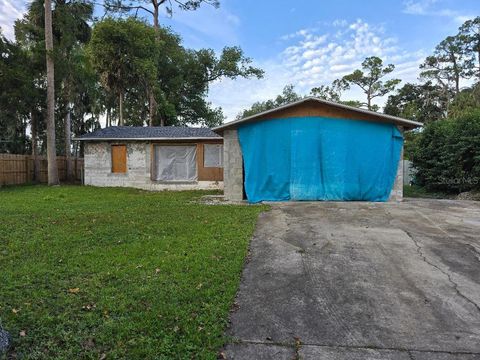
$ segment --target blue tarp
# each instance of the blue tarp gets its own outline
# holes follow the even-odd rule
[[[243,154],[245,174],[245,189],[249,202],[292,200],[349,200],[386,201],[389,197],[395,178],[403,141],[402,135],[393,124],[335,118],[313,117],[298,117],[283,119],[273,119],[241,125],[238,130],[239,139]]]

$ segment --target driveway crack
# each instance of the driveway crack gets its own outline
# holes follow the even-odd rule
[[[467,243],[466,245],[470,248],[471,248],[471,249],[478,261],[480,261],[480,253],[478,249],[474,246],[471,244]]]
[[[464,294],[458,289],[458,285],[452,278],[450,274],[439,267],[427,259],[423,252],[423,248],[419,243],[407,230],[403,230],[412,241],[414,243],[417,252],[424,262],[435,268],[447,277],[448,281],[452,284],[454,289],[458,296],[459,296],[471,304],[480,312],[480,306],[474,301]]]

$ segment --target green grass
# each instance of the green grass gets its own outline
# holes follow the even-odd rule
[[[455,197],[454,195],[444,193],[440,192],[430,192],[428,191],[424,188],[417,185],[404,185],[404,197],[416,198],[420,198],[443,199],[451,199]]]
[[[258,215],[266,207],[256,206],[204,205],[194,201],[208,192],[148,192],[130,189],[66,186],[49,188],[42,185],[0,189],[0,318],[3,325],[12,335],[14,346],[8,357],[27,359],[151,359],[190,358],[213,359],[225,340],[223,334],[238,285],[249,241]]]

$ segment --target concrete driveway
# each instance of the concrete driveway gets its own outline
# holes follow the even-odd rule
[[[232,339],[225,349],[227,359],[338,359],[413,360],[480,359],[480,205],[473,202],[430,200],[407,200],[402,203],[285,203],[272,205],[272,210],[261,215],[251,245],[251,254],[244,270],[236,307],[231,316],[231,326],[228,332]]]

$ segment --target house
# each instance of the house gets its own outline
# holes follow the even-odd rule
[[[224,192],[226,199],[237,201],[245,198],[252,202],[266,201],[303,200],[374,201],[401,200],[403,195],[402,167],[403,149],[403,132],[421,126],[421,123],[311,97],[219,126],[212,130],[224,137]]]
[[[167,127],[138,127],[116,126],[102,129],[75,139],[84,142],[84,177],[86,185],[132,187],[151,190],[223,189],[223,139],[217,134],[207,128]]]

